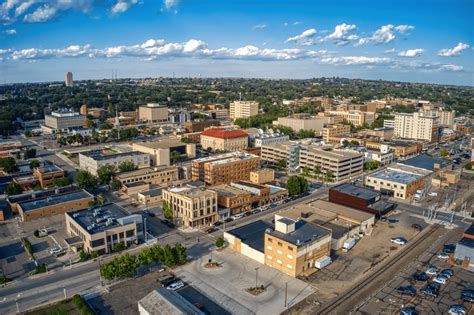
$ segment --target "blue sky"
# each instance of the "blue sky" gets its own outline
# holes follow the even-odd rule
[[[0,83],[62,80],[66,71],[73,71],[75,79],[97,79],[110,77],[113,70],[121,77],[195,76],[220,77],[307,78],[324,76],[443,83],[473,86],[474,42],[474,1],[442,1],[438,0],[396,1],[344,1],[275,1],[147,0],[1,0],[0,5]]]

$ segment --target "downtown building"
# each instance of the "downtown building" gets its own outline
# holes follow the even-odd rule
[[[99,168],[106,165],[110,165],[118,169],[119,165],[123,163],[128,162],[133,163],[138,169],[142,168],[146,168],[150,167],[150,157],[148,154],[139,152],[127,152],[111,154],[106,154],[101,150],[96,150],[92,151],[83,152],[79,153],[79,164],[81,169],[87,171],[96,176]]]
[[[416,112],[414,113],[396,113],[395,117],[394,136],[402,139],[423,140],[432,143],[437,142],[439,137],[439,117],[434,115],[430,115],[420,112]]]
[[[42,131],[46,134],[52,134],[60,132],[68,132],[72,129],[80,129],[85,127],[86,123],[86,116],[81,114],[77,112],[61,112],[57,111],[45,116],[45,123],[41,127]]]
[[[229,117],[232,121],[233,120],[240,118],[249,118],[253,116],[257,116],[258,114],[259,109],[259,105],[257,102],[251,101],[235,101],[231,103],[230,102],[229,111]]]
[[[149,103],[145,106],[140,106],[138,110],[138,117],[140,121],[150,123],[158,123],[167,122],[168,120],[168,108],[155,103]]]
[[[238,129],[220,128],[212,128],[206,130],[201,133],[200,138],[200,143],[203,149],[209,149],[223,151],[239,151],[248,148],[249,136],[246,132]]]

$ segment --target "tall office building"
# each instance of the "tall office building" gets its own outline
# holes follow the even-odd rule
[[[428,115],[424,113],[418,112],[413,113],[399,113],[395,114],[395,124],[394,133],[395,137],[417,140],[426,140],[430,142],[435,142],[438,140],[439,130],[439,117],[434,115]]]
[[[65,83],[66,87],[73,87],[73,76],[72,72],[66,72],[65,77]]]
[[[251,101],[235,101],[230,104],[229,111],[229,117],[232,121],[233,120],[240,118],[247,118],[258,115],[259,105],[257,102]]]

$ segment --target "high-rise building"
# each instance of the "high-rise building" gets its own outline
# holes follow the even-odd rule
[[[232,121],[233,120],[240,118],[247,118],[258,115],[259,105],[257,102],[251,101],[235,101],[230,104],[229,113],[229,117]]]
[[[337,111],[328,111],[329,114],[336,116],[342,116],[344,120],[351,123],[355,126],[361,126],[365,124],[369,124],[369,125],[374,122],[376,117],[376,113],[372,112],[365,112],[358,110],[353,110],[341,111],[335,110]]]
[[[395,121],[394,136],[400,138],[418,140],[425,140],[431,142],[435,142],[438,140],[439,130],[439,116],[431,115],[420,112],[416,112],[414,113],[399,113],[395,114]]]
[[[142,121],[151,123],[166,122],[168,121],[168,108],[165,106],[161,106],[158,104],[153,103],[149,103],[145,106],[140,106],[139,109],[139,120]]]
[[[430,116],[435,116],[439,117],[439,124],[442,128],[443,127],[453,128],[454,125],[455,111],[448,111],[439,109],[437,110],[431,110],[423,111],[424,114]]]
[[[82,128],[86,125],[86,116],[75,112],[59,111],[57,112],[53,112],[49,115],[45,115],[45,123],[41,127],[44,133],[52,134],[58,132],[67,132],[69,129]]]
[[[73,76],[72,72],[66,72],[65,77],[65,83],[66,87],[73,87]]]

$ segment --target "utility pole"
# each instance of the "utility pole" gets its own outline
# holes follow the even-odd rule
[[[101,266],[100,257],[98,259],[99,269],[99,273],[100,283],[102,287],[103,285],[103,280],[101,274]]]
[[[259,287],[258,286],[258,271],[259,267],[257,267],[256,269],[255,267],[256,275],[256,279],[254,280],[256,280],[255,284],[255,288]]]
[[[285,302],[284,306],[286,309],[287,305],[287,296],[288,284],[286,281],[285,286]]]
[[[147,229],[146,224],[147,220],[148,219],[144,218],[144,228],[145,232],[144,230],[145,238],[145,242],[147,242]]]
[[[63,288],[64,296],[65,300],[67,297],[66,288]]]

